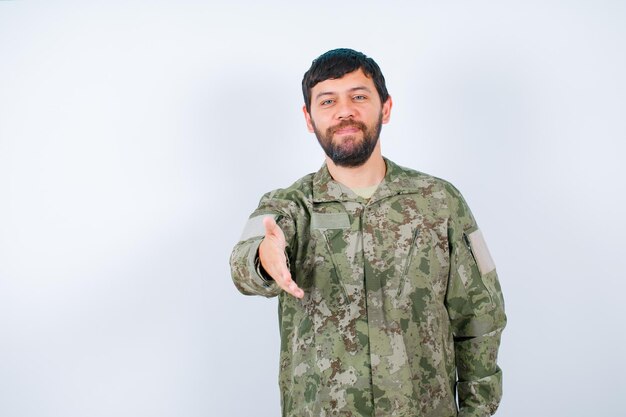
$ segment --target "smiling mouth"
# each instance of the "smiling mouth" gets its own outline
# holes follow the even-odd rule
[[[328,129],[329,135],[341,137],[349,137],[361,132],[364,134],[367,130],[367,126],[365,124],[358,121],[350,120],[343,120],[335,126]]]
[[[337,129],[334,133],[337,135],[349,135],[354,134],[362,130],[357,127],[344,127],[346,128]]]

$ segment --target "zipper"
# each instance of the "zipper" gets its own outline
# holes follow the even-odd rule
[[[397,293],[396,297],[400,297],[404,287],[407,280],[408,272],[411,262],[412,257],[416,243],[417,238],[419,233],[419,228],[416,227],[411,243],[407,257],[407,259],[404,265],[403,271],[401,276],[400,283]]]
[[[472,254],[473,257],[473,254],[470,241],[469,240],[468,234],[465,232],[463,232],[463,240],[467,248]]]
[[[346,289],[342,280],[341,279],[339,269],[336,263],[330,244],[329,240],[325,232],[320,230],[325,242],[328,251],[331,258],[331,261],[335,270],[335,274],[338,282],[342,290],[342,292],[346,300],[350,303],[352,302],[351,298],[349,297]]]

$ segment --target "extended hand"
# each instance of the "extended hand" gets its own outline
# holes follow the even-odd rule
[[[272,217],[265,217],[263,221],[265,228],[265,236],[259,247],[259,257],[261,264],[265,270],[283,290],[297,298],[302,298],[305,294],[292,279],[287,263],[287,259],[285,254],[286,240],[283,232]]]

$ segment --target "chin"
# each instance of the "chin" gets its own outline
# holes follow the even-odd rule
[[[341,136],[336,138],[336,142],[343,144],[348,143],[357,143],[363,140],[363,138],[358,136],[354,136],[350,135],[352,136]]]

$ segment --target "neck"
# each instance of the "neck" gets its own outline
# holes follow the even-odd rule
[[[328,169],[333,179],[338,182],[343,184],[352,189],[357,188],[363,188],[379,184],[383,179],[386,173],[386,164],[381,154],[379,142],[370,157],[363,165],[356,167],[345,167],[337,166],[330,158],[326,157],[326,161]]]

